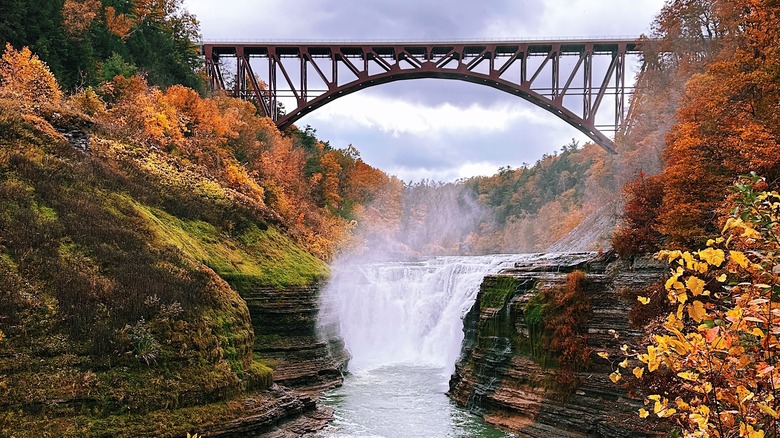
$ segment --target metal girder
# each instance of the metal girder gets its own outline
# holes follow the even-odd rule
[[[202,47],[210,85],[214,90],[225,90],[240,98],[253,101],[283,129],[305,115],[338,98],[368,87],[401,80],[424,78],[454,79],[489,86],[522,98],[552,113],[583,133],[610,153],[615,153],[614,142],[601,131],[619,130],[624,122],[627,101],[626,95],[631,93],[631,87],[626,87],[626,55],[638,53],[640,40],[598,39],[594,40],[528,41],[421,42],[311,43],[288,42],[280,43],[204,43]],[[596,117],[606,96],[614,99],[614,124],[604,128],[596,124]],[[221,60],[235,58],[235,79],[231,90],[226,87]],[[295,106],[282,115],[279,110],[280,98],[293,100]],[[597,73],[595,60],[604,60],[608,63]],[[267,71],[267,75],[259,76],[254,72]],[[252,63],[266,66],[252,69]]]

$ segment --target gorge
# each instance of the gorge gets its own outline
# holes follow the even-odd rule
[[[657,280],[664,267],[647,259],[628,267],[607,256],[591,253],[560,253],[466,257],[440,257],[411,262],[336,265],[332,279],[321,295],[323,314],[318,325],[324,337],[339,333],[352,357],[344,386],[325,395],[323,403],[335,409],[335,422],[318,436],[487,436],[505,436],[462,410],[466,410],[519,436],[655,436],[655,432],[640,424],[634,412],[642,404],[606,378],[612,368],[596,359],[591,367],[578,375],[581,383],[571,395],[556,386],[552,378],[555,369],[541,364],[519,347],[521,338],[529,336],[523,308],[535,291],[564,282],[567,274],[575,270],[585,271],[588,282],[586,293],[592,303],[592,314],[587,325],[588,342],[592,350],[619,352],[619,343],[634,341],[641,333],[628,325],[630,301],[619,294],[628,287],[643,287]],[[618,331],[623,337],[617,341],[612,335]],[[460,409],[444,398],[445,392]]]

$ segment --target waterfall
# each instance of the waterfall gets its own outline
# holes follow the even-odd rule
[[[319,326],[338,331],[352,357],[348,370],[354,372],[384,366],[400,364],[424,365],[443,369],[447,379],[454,370],[454,365],[459,355],[463,338],[463,318],[473,304],[484,276],[509,266],[524,256],[512,255],[494,255],[471,257],[439,257],[417,262],[369,263],[338,263],[333,266],[333,277],[322,293],[322,314]]]

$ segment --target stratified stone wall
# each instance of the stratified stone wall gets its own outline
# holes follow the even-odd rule
[[[474,306],[464,320],[465,337],[462,354],[450,383],[450,396],[457,403],[484,417],[488,421],[527,437],[641,437],[658,435],[651,424],[638,418],[637,411],[643,404],[623,386],[613,384],[608,377],[612,369],[608,362],[596,356],[596,351],[606,351],[616,358],[621,356],[620,345],[636,343],[643,335],[643,331],[629,327],[629,313],[633,302],[620,296],[620,290],[651,285],[661,279],[665,266],[645,259],[630,266],[596,254],[563,254],[540,261],[526,263],[485,278]],[[555,387],[554,369],[546,369],[519,350],[518,339],[527,336],[528,331],[523,312],[526,304],[537,288],[565,283],[567,273],[582,269],[588,277],[586,292],[591,301],[592,314],[587,325],[588,343],[593,350],[591,370],[576,374],[580,384],[574,391],[566,393]],[[635,378],[628,371],[629,376],[625,381]]]
[[[342,342],[338,339],[326,341],[317,337],[317,317],[320,310],[318,297],[320,284],[282,288],[266,287],[257,288],[250,293],[244,293],[243,297],[247,303],[255,333],[255,353],[274,370],[274,381],[281,385],[298,389],[321,391],[341,385],[348,360],[348,355]]]

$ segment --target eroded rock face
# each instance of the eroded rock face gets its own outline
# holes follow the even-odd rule
[[[295,286],[282,289],[272,287],[258,288],[250,294],[244,294],[255,332],[255,343],[254,350],[274,371],[274,381],[278,384],[301,390],[321,391],[333,388],[341,385],[348,360],[348,355],[342,342],[338,339],[327,341],[320,339],[317,334],[317,317],[319,310],[318,295],[321,285],[314,284],[306,286]]]
[[[666,266],[650,261],[642,260],[628,267],[608,257],[589,253],[546,256],[540,260],[528,262],[485,278],[474,306],[464,320],[465,337],[462,354],[450,383],[450,396],[457,403],[484,417],[488,421],[527,437],[632,437],[655,436],[659,433],[637,417],[636,412],[642,405],[640,397],[609,381],[611,364],[595,355],[595,351],[608,351],[613,358],[621,357],[620,345],[636,343],[644,332],[629,325],[629,312],[634,302],[620,296],[620,290],[649,286],[661,278]],[[588,280],[585,292],[591,301],[592,314],[587,325],[588,345],[594,351],[590,370],[575,374],[579,384],[573,392],[556,387],[554,376],[556,370],[543,368],[537,360],[522,352],[518,342],[529,335],[524,313],[525,306],[537,288],[564,283],[567,274],[575,270],[585,271]]]
[[[229,437],[260,436],[270,438],[297,437],[322,429],[333,419],[333,409],[322,406],[317,401],[322,392],[341,385],[349,357],[340,339],[323,340],[318,337],[316,327],[319,310],[318,296],[320,288],[319,283],[305,286],[273,287],[256,287],[250,292],[245,291],[241,294],[247,304],[255,334],[254,353],[273,369],[275,386],[270,389],[242,401],[242,415],[232,420],[222,422],[207,429],[208,436]]]
[[[242,401],[243,406],[242,415],[235,418],[204,429],[203,436],[226,438],[231,437],[262,436],[269,438],[295,437],[322,429],[332,420],[332,410],[318,405],[315,398],[310,394],[295,391],[276,385],[269,390],[255,395]]]

